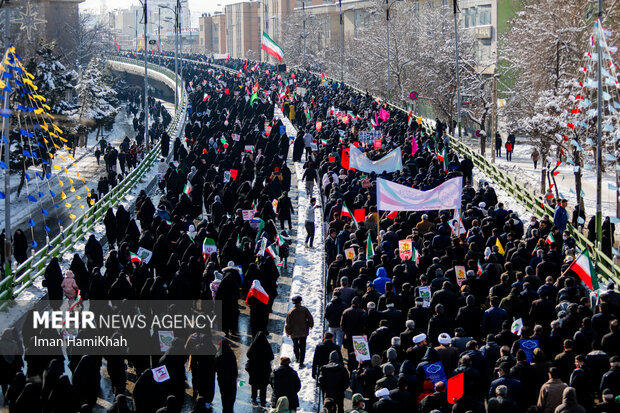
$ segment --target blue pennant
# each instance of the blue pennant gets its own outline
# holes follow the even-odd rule
[[[35,225],[35,223],[31,217],[28,222],[28,224],[30,227],[34,227]]]
[[[37,248],[38,244],[35,240],[33,240],[31,246],[32,244],[32,248]]]
[[[56,204],[54,204],[52,205],[56,208],[60,208],[60,205]]]
[[[44,196],[45,195],[41,192],[38,192],[38,194],[39,198],[43,198]]]
[[[5,199],[6,197],[4,193],[5,192],[1,192],[0,190],[0,199]]]
[[[58,220],[59,225],[63,225],[62,221],[59,219]]]
[[[28,136],[28,132],[24,129],[20,129],[20,135],[25,137]]]
[[[51,190],[49,191],[51,196],[54,197],[57,195]]]
[[[47,161],[43,160],[41,161],[44,165],[48,165],[49,167],[49,163]]]
[[[29,182],[30,180],[31,179],[29,174],[27,173],[25,173],[26,180]]]
[[[8,143],[8,141],[4,135],[2,135],[2,139],[1,139],[3,143]]]
[[[51,174],[50,173],[46,173],[45,178],[49,180],[51,178]]]
[[[47,216],[49,214],[48,211],[42,208],[42,211],[43,215]]]
[[[34,196],[30,195],[28,195],[28,200],[31,202],[35,202],[36,204],[37,200]]]
[[[32,156],[29,151],[25,150],[22,151],[24,156],[28,157],[32,157]]]
[[[44,229],[45,231],[49,233],[50,232],[50,228],[46,225],[45,224]]]
[[[37,172],[35,172],[36,176],[42,180],[43,180],[43,179],[42,175]]]
[[[8,169],[8,166],[2,161],[0,161],[0,168],[3,169]]]

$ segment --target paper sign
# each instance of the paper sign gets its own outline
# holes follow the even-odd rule
[[[174,339],[174,332],[172,331],[158,331],[158,337],[160,349],[161,352],[166,352],[171,346]]]
[[[265,135],[268,136],[270,135],[272,128],[272,126],[266,126],[265,129]]]
[[[464,374],[462,372],[448,379],[447,388],[447,399],[450,404],[455,404],[457,400],[463,396],[464,392]]]
[[[430,286],[420,286],[418,289],[419,296],[424,299],[423,307],[428,307],[430,306],[431,296],[431,291]]]
[[[254,151],[254,145],[245,145],[244,150],[246,152],[248,152],[253,153]]]
[[[355,251],[354,248],[347,248],[349,249],[345,249],[345,258],[348,259],[354,259],[355,255]]]
[[[526,355],[528,363],[531,363],[533,359],[533,353],[535,349],[539,347],[539,343],[538,340],[534,339],[521,339],[520,342],[520,348],[523,349]]]
[[[413,255],[412,244],[412,240],[410,239],[406,239],[402,240],[399,240],[399,255],[402,261],[407,261],[411,259]]]
[[[238,134],[234,134],[234,132],[231,136],[233,141],[239,141],[240,139],[240,135]]]
[[[369,142],[374,142],[375,140],[376,139],[381,137],[381,132],[377,130],[372,130],[370,131],[360,131],[359,134],[359,140],[367,144],[371,143]]]
[[[358,362],[367,361],[371,360],[371,357],[369,349],[367,340],[365,336],[352,336],[353,345],[356,359]]]
[[[169,374],[165,365],[152,369],[153,377],[156,382],[161,383],[170,379],[170,378]]]
[[[316,143],[312,142],[310,145],[312,151],[314,152],[318,151],[318,147]]]
[[[142,247],[141,247],[137,250],[137,254],[141,259],[143,263],[148,264],[153,254],[152,251],[150,251]]]
[[[466,274],[465,267],[463,266],[455,266],[454,268],[456,275],[456,280],[459,288],[466,279]]]
[[[251,228],[255,230],[258,229],[259,225],[260,225],[261,219],[257,218],[251,218],[249,223]]]
[[[224,171],[223,176],[223,182],[226,183],[230,182],[231,178],[231,172],[229,171]]]
[[[249,221],[253,219],[255,214],[255,211],[253,210],[243,210],[242,212],[242,216],[244,221]]]
[[[381,149],[382,145],[382,141],[381,138],[375,138],[374,141],[374,149],[377,150]]]

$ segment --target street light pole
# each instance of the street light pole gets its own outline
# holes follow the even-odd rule
[[[340,20],[340,64],[341,78],[341,82],[344,82],[344,59],[343,55],[344,47],[344,24],[342,8],[342,0],[339,0]]]
[[[145,44],[144,51],[144,99],[145,124],[144,141],[148,150],[149,140],[149,118],[148,95],[148,70],[147,65],[148,57],[147,48],[148,50],[147,23],[148,13],[147,4],[147,0],[143,0],[144,2],[143,8],[144,12],[144,40]]]
[[[136,46],[135,51],[136,49],[136,55],[138,52],[138,11],[136,7],[135,14],[135,40]]]
[[[455,43],[456,65],[456,80],[457,102],[457,120],[458,134],[460,139],[462,139],[461,132],[461,105],[460,86],[459,63],[458,37],[457,9],[457,0],[453,0],[454,23],[455,37]]]
[[[390,100],[391,82],[390,57],[390,36],[389,23],[390,19],[389,12],[389,0],[386,0],[386,22],[387,56],[387,97],[388,101]]]
[[[161,66],[161,21],[161,8],[158,8],[158,51],[159,57],[158,62],[159,60],[159,65]]]
[[[602,62],[601,55],[601,39],[603,38],[602,21],[602,15],[603,7],[602,0],[598,0],[597,36],[596,36],[598,60],[597,81],[597,163],[597,186],[596,209],[596,233],[597,245],[600,249],[602,240],[602,118],[602,82],[601,75],[602,70],[601,66]]]
[[[5,269],[4,277],[11,276],[12,261],[11,246],[11,221],[10,192],[11,188],[10,183],[10,169],[4,169],[5,215],[5,241],[4,245]],[[10,149],[9,126],[9,121],[7,117],[2,117],[2,136],[6,138],[4,149],[4,161],[6,165],[10,165]],[[4,48],[8,51],[9,45],[10,11],[11,10],[5,2],[4,9]],[[9,94],[6,90],[3,95],[4,99],[3,107],[6,113],[9,106]]]
[[[303,65],[305,68],[307,64],[306,59],[306,40],[307,36],[306,29],[306,21],[305,4],[305,0],[302,0],[302,4],[303,22]]]

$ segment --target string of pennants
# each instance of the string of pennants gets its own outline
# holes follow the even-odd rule
[[[67,146],[68,140],[63,137],[63,130],[58,126],[45,97],[37,93],[38,88],[34,83],[35,77],[24,68],[14,46],[10,46],[5,52],[0,65],[0,89],[14,97],[6,109],[0,110],[0,116],[11,120],[11,130],[20,132],[12,134],[12,139],[17,145],[24,181],[25,193],[17,199],[10,200],[18,203],[23,195],[28,202],[28,224],[30,228],[32,241],[31,246],[34,250],[38,246],[34,238],[34,227],[41,224],[45,230],[48,245],[52,222],[56,222],[62,234],[63,224],[56,210],[60,208],[72,208],[72,199],[76,200],[75,206],[84,209],[87,203],[80,195],[71,196],[79,183],[84,184],[90,198],[90,190],[86,184],[86,180],[81,175],[77,164],[70,152],[71,148]],[[52,200],[53,209],[49,211],[42,204],[47,200],[48,193]],[[9,138],[1,136],[0,151],[4,151],[4,145],[10,145]],[[60,192],[52,190],[52,182],[57,179]],[[8,172],[10,166],[0,160],[0,168]],[[0,190],[0,199],[6,199],[6,194]],[[73,220],[78,217],[72,212],[68,217]],[[39,219],[43,222],[34,221]]]

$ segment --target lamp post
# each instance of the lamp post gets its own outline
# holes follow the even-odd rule
[[[173,12],[175,16],[175,59],[174,57],[175,65],[175,108],[178,103],[178,65],[179,43],[179,34],[178,32],[180,27],[179,22],[178,10],[180,9],[180,1],[178,0],[174,10],[168,6],[164,5],[160,5],[157,7],[167,9]]]
[[[454,25],[455,37],[455,43],[456,65],[456,80],[457,102],[457,123],[459,138],[462,139],[461,132],[461,104],[460,87],[459,64],[458,38],[457,10],[457,0],[453,0]],[[494,137],[491,138],[494,139]]]
[[[602,236],[602,118],[602,83],[601,74],[602,70],[601,66],[602,62],[601,55],[601,42],[603,37],[602,20],[603,3],[602,0],[598,0],[597,36],[596,36],[598,60],[597,69],[597,153],[596,155],[597,159],[596,163],[597,167],[597,183],[596,206],[596,220],[595,218],[597,247],[601,248]]]
[[[344,82],[344,59],[343,55],[344,47],[344,18],[342,10],[342,0],[339,0],[340,27],[340,66],[341,78],[341,82]]]
[[[305,68],[307,64],[306,61],[306,40],[307,36],[306,29],[306,21],[305,4],[305,0],[302,0],[302,4],[303,22],[303,65]]]
[[[147,66],[148,60],[148,46],[147,25],[148,15],[147,0],[140,0],[143,6],[144,20],[144,87],[144,100],[143,104],[145,116],[145,123],[144,142],[148,150],[149,140],[149,117],[148,94],[148,70]]]

